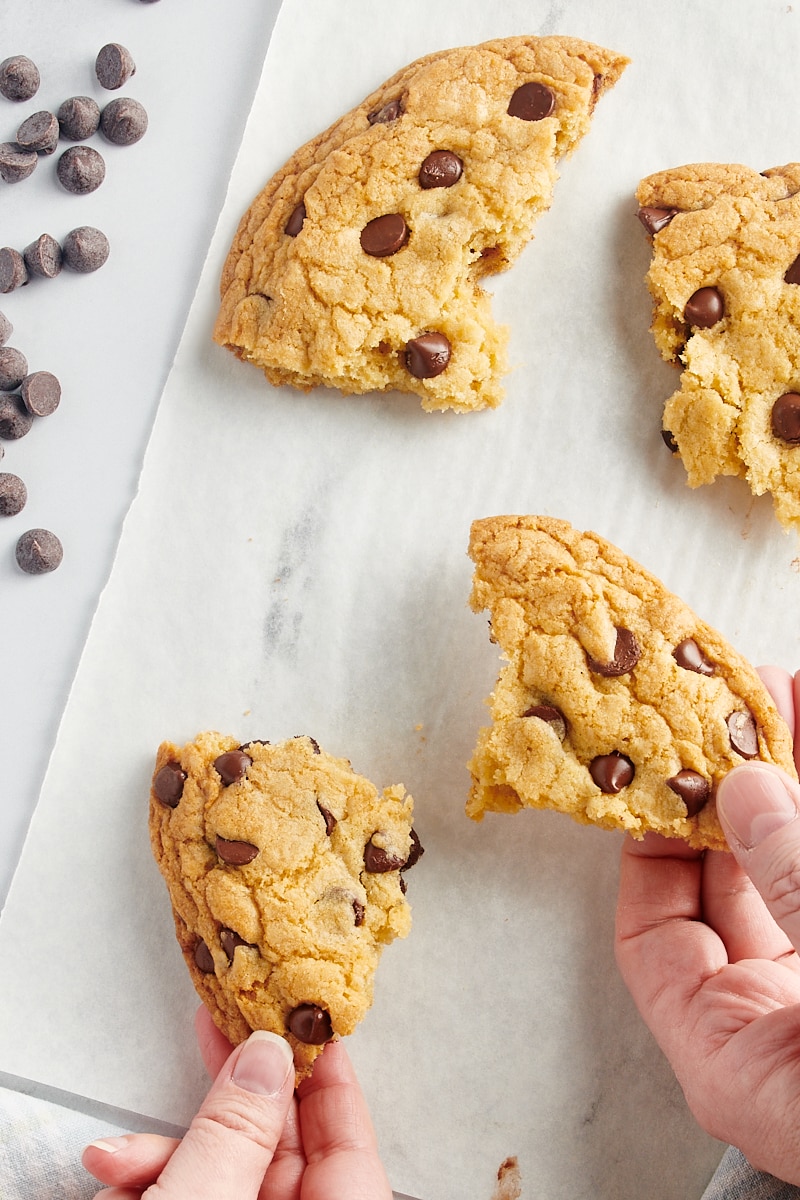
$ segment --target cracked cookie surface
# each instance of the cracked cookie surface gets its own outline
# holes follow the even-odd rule
[[[480,731],[470,767],[474,780],[466,812],[479,821],[486,811],[516,812],[525,807],[557,809],[584,823],[625,830],[638,838],[649,830],[683,839],[696,848],[728,849],[713,803],[717,784],[732,767],[754,757],[777,765],[796,779],[790,734],[754,668],[651,574],[595,533],[579,533],[566,522],[539,516],[498,516],[473,522],[469,548],[475,567],[471,604],[475,611],[490,610],[492,633],[507,660],[490,701],[492,725]]]
[[[785,526],[800,531],[800,164],[793,163],[761,173],[738,164],[694,164],[661,172],[643,179],[637,190],[640,220],[652,238],[653,258],[646,280],[654,302],[653,334],[662,357],[682,367],[680,387],[666,402],[663,420],[666,441],[681,455],[691,487],[708,483],[721,475],[743,475],[755,495],[771,493],[777,518]]]
[[[356,108],[304,146],[274,175],[243,217],[224,267],[214,340],[263,369],[268,381],[306,390],[323,384],[349,394],[394,389],[417,394],[426,410],[471,410],[497,406],[503,397],[499,379],[506,370],[506,330],[494,322],[480,278],[507,268],[530,238],[535,220],[550,205],[558,160],[571,152],[587,131],[597,98],[617,81],[628,59],[589,43],[566,37],[515,37],[431,54],[402,69]]]
[[[273,745],[256,741],[241,745],[232,737],[206,731],[181,748],[167,741],[158,750],[150,797],[150,834],[153,853],[169,890],[177,937],[196,989],[219,1027],[234,1044],[244,1040],[254,1028],[264,1028],[285,1036],[293,1047],[297,1080],[305,1076],[329,1039],[351,1033],[371,1005],[375,970],[384,945],[410,932],[410,915],[402,872],[414,864],[422,851],[411,825],[413,801],[399,784],[381,792],[346,761],[323,752],[312,738],[301,737]]]

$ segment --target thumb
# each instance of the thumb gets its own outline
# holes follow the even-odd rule
[[[750,763],[736,768],[725,777],[719,787],[716,799],[717,811],[731,850],[764,900],[773,918],[787,935],[795,948],[800,950],[800,799],[800,786],[777,767],[764,763]]]
[[[183,1139],[155,1184],[146,1194],[154,1200],[182,1200],[189,1196],[194,1200],[255,1200],[280,1138],[293,1095],[294,1077],[292,1050],[285,1039],[267,1031],[256,1031],[230,1055]]]

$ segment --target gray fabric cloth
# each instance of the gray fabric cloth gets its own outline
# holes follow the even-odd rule
[[[743,1155],[736,1148],[728,1147],[717,1170],[703,1195],[702,1200],[800,1200],[800,1187],[785,1183],[772,1176],[754,1170]]]

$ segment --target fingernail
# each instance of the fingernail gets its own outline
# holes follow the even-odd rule
[[[766,768],[753,765],[738,767],[721,782],[717,796],[717,809],[723,824],[744,848],[753,849],[772,833],[797,818],[797,805],[778,774]]]
[[[293,1064],[293,1053],[286,1039],[267,1031],[258,1030],[251,1034],[235,1063],[232,1075],[233,1082],[242,1089],[257,1094],[271,1096],[280,1092]]]
[[[110,1154],[114,1154],[118,1151],[127,1147],[130,1140],[129,1134],[124,1136],[103,1138],[92,1142],[90,1146]]]

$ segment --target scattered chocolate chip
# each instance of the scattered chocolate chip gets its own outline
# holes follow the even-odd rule
[[[61,138],[71,141],[83,141],[94,135],[99,127],[100,121],[100,109],[93,97],[83,96],[75,96],[64,101],[58,109],[56,115],[59,125]]]
[[[16,560],[20,568],[27,574],[37,575],[54,571],[61,564],[63,556],[63,547],[57,536],[48,530],[39,528],[27,531],[21,535],[16,544]]]
[[[362,229],[360,237],[360,244],[365,253],[374,257],[384,257],[392,255],[398,251],[407,243],[410,231],[404,217],[398,213],[391,213],[373,219]]]
[[[13,332],[13,326],[9,319],[0,311],[0,347],[4,346]]]
[[[773,405],[771,413],[771,427],[774,436],[788,443],[795,444],[800,442],[800,393],[786,393],[778,398]]]
[[[725,308],[723,295],[718,288],[710,286],[701,288],[694,292],[687,302],[684,311],[684,320],[691,326],[704,329],[712,327],[724,316]]]
[[[649,235],[654,235],[666,226],[678,213],[679,209],[651,206],[643,206],[638,209],[637,216]]]
[[[16,142],[22,149],[46,155],[50,155],[55,151],[59,137],[59,124],[55,115],[47,110],[43,110],[33,114],[24,120],[17,131]]]
[[[71,230],[65,237],[62,246],[63,263],[67,268],[80,273],[90,273],[100,268],[107,260],[110,249],[108,239],[100,230],[93,227],[85,226]]]
[[[284,232],[291,237],[296,237],[300,232],[306,218],[306,211],[304,203],[300,201],[293,210],[288,219],[284,228]]]
[[[425,852],[418,836],[413,826],[410,831],[411,846],[408,856],[400,869],[403,872],[407,871],[414,867]]]
[[[297,1040],[307,1045],[322,1045],[329,1041],[333,1035],[332,1023],[329,1013],[319,1006],[312,1004],[301,1004],[290,1013],[287,1019],[287,1027]]]
[[[239,781],[245,776],[247,769],[253,760],[241,750],[236,749],[223,753],[214,760],[213,766],[218,773],[224,785],[229,786]]]
[[[15,516],[24,508],[27,498],[27,490],[23,481],[16,475],[9,473],[0,473],[0,516]]]
[[[9,346],[0,347],[0,391],[12,391],[19,387],[28,372],[28,364],[25,355],[19,350]]]
[[[707,657],[693,638],[686,638],[680,642],[672,652],[674,658],[681,668],[695,672],[704,676],[712,676],[715,671],[715,666]]]
[[[354,913],[354,923],[357,928],[364,924],[366,909],[362,903],[356,899],[353,901],[352,905]]]
[[[731,745],[733,749],[743,757],[749,759],[757,757],[759,752],[757,729],[755,719],[750,711],[737,711],[731,712],[726,721]]]
[[[135,72],[136,68],[131,53],[123,46],[116,43],[110,43],[103,46],[97,55],[95,63],[95,73],[99,83],[105,90],[115,90],[123,86]]]
[[[122,97],[112,101],[101,111],[100,130],[108,141],[116,145],[127,146],[138,142],[144,135],[148,127],[148,118],[145,108],[137,101],[128,97]]]
[[[99,152],[88,146],[75,146],[68,149],[60,156],[56,169],[58,180],[67,192],[80,195],[91,193],[101,185],[105,177],[105,163]]]
[[[17,250],[10,247],[2,247],[0,251],[0,292],[9,293],[28,282],[28,272],[22,255]]]
[[[379,124],[388,124],[398,119],[402,114],[404,110],[401,98],[395,98],[385,104],[380,108],[370,113],[367,118],[370,125]]]
[[[445,370],[451,358],[451,344],[443,334],[435,332],[427,332],[411,340],[406,344],[404,354],[406,366],[410,374],[417,378],[425,379],[437,376]]]
[[[213,957],[207,945],[203,940],[199,940],[194,952],[194,961],[200,971],[206,974],[214,973],[215,967]]]
[[[12,184],[23,180],[32,174],[38,163],[38,155],[33,150],[24,150],[15,143],[7,142],[0,144],[0,177],[6,182]]]
[[[21,54],[4,59],[0,64],[0,93],[7,99],[18,102],[30,100],[36,93],[40,84],[40,75],[38,69],[31,59]]]
[[[679,447],[674,435],[671,431],[662,428],[661,435],[664,443],[673,455],[679,453]]]
[[[636,637],[630,630],[618,626],[615,648],[613,658],[608,662],[602,663],[597,661],[587,654],[587,660],[590,670],[605,677],[616,677],[630,672],[638,663],[641,653]]]
[[[216,851],[221,860],[229,864],[240,866],[251,862],[259,855],[259,847],[245,841],[229,840],[217,836],[215,842]]]
[[[401,869],[405,864],[404,860],[376,845],[371,837],[364,849],[364,861],[365,869],[370,873],[384,873]]]
[[[526,718],[532,717],[537,718],[551,726],[559,739],[563,741],[567,731],[567,722],[563,714],[558,708],[548,705],[533,705],[521,715]]]
[[[784,274],[784,279],[786,283],[795,285],[800,283],[800,255],[797,256]]]
[[[630,759],[615,751],[610,754],[595,757],[589,765],[589,770],[593,780],[603,793],[610,794],[616,794],[632,782],[635,772],[634,766]]]
[[[23,250],[23,257],[29,274],[46,278],[54,278],[60,273],[62,266],[62,250],[60,244],[50,235],[45,233]]]
[[[34,416],[42,417],[50,415],[57,409],[61,398],[61,386],[56,376],[47,371],[39,371],[26,375],[22,381],[20,394],[26,409]]]
[[[685,802],[688,817],[693,817],[705,806],[710,794],[710,782],[699,773],[689,769],[682,769],[673,777],[667,780],[667,786],[673,791]]]
[[[326,836],[330,836],[337,824],[337,818],[317,800],[317,806],[324,820],[326,829]]]
[[[447,150],[437,150],[430,153],[423,162],[418,175],[420,185],[423,189],[448,188],[458,182],[461,177],[463,169],[463,162],[456,154]]]
[[[153,781],[153,791],[159,801],[169,807],[174,809],[178,804],[182,796],[187,775],[178,762],[173,760],[166,763],[156,774]]]
[[[551,115],[555,106],[555,95],[551,89],[540,82],[533,81],[524,84],[517,88],[513,94],[509,103],[507,111],[509,115],[528,121],[539,121]]]
[[[220,942],[230,964],[232,964],[236,949],[241,946],[249,948],[257,948],[248,943],[237,933],[231,929],[227,928],[223,928],[220,932]]]
[[[0,438],[6,440],[18,440],[29,432],[33,424],[34,418],[25,408],[18,394],[0,395]]]

